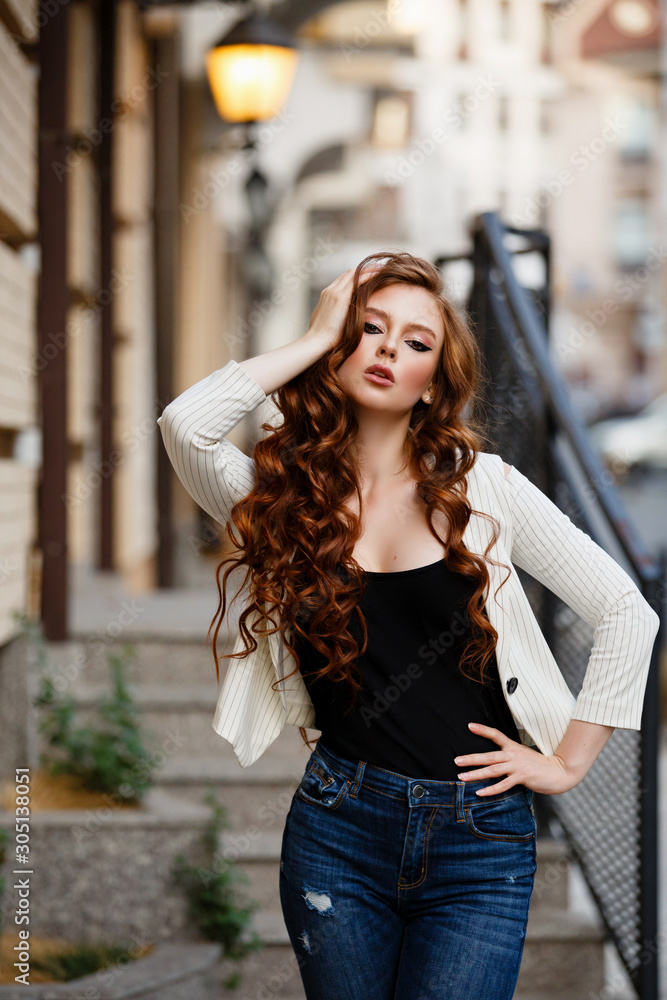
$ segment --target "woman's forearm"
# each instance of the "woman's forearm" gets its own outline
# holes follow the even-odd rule
[[[576,719],[572,719],[554,753],[563,763],[565,769],[579,780],[584,777],[607,742],[615,727]]]
[[[332,337],[310,330],[298,340],[237,363],[254,379],[267,395],[273,392],[320,359],[332,344]]]

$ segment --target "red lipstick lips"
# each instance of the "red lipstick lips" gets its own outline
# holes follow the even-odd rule
[[[394,383],[394,376],[390,369],[380,364],[374,364],[365,370],[364,374],[372,380],[380,384]]]

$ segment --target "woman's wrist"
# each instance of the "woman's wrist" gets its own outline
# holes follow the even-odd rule
[[[267,396],[319,360],[333,344],[334,340],[324,332],[311,328],[301,338],[257,356],[237,362],[261,387]]]
[[[575,783],[583,779],[590,769],[613,732],[615,727],[572,718],[565,733],[552,756],[560,762],[563,768]]]
[[[568,789],[579,783],[583,778],[589,769],[589,766],[582,765],[574,766],[570,764],[559,753],[553,753],[550,758],[554,765],[561,773],[566,782],[566,788]]]
[[[316,349],[320,350],[322,354],[333,347],[338,339],[339,334],[326,329],[323,329],[316,326],[311,326],[301,339],[308,342],[316,345]]]

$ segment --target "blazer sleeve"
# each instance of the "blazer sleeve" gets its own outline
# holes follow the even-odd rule
[[[652,609],[633,580],[610,555],[572,522],[569,517],[513,465],[506,478],[513,520],[511,561],[546,586],[594,628],[594,642],[572,718],[622,728],[640,730],[644,698],[653,647],[660,624],[659,615]]]
[[[262,387],[234,360],[193,385],[166,406],[157,421],[170,460],[179,478],[192,498],[217,521],[224,524],[230,519],[232,506],[252,490],[256,476],[253,460],[224,437],[245,416],[267,398]]]

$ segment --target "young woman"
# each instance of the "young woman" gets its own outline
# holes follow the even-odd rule
[[[625,571],[515,468],[487,450],[470,411],[481,376],[474,337],[444,295],[438,270],[409,253],[377,253],[343,274],[323,291],[306,334],[293,343],[239,363],[231,361],[171,402],[158,422],[172,463],[188,492],[226,528],[240,554],[217,567],[220,596],[213,647],[227,607],[219,570],[245,566],[245,604],[213,722],[244,767],[254,763],[287,724],[321,731],[287,815],[280,864],[280,899],[308,1000],[511,1000],[518,976],[536,867],[533,791],[558,795],[582,780],[616,726],[639,729],[651,651],[660,621]],[[513,567],[532,573],[595,627],[595,640],[582,689],[575,700],[544,639]],[[225,438],[227,431],[271,395],[283,419],[255,445],[251,459]]]

